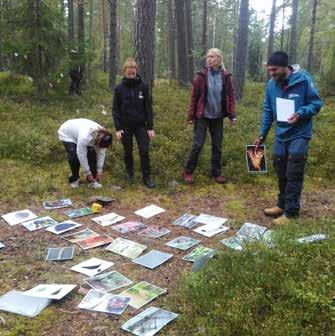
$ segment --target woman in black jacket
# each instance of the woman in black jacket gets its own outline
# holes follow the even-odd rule
[[[113,116],[117,139],[122,141],[124,149],[124,160],[128,182],[132,184],[134,180],[133,155],[133,136],[135,136],[138,145],[141,163],[143,182],[148,188],[154,188],[155,184],[150,178],[149,142],[155,137],[155,133],[153,129],[153,117],[151,97],[148,86],[143,82],[137,72],[137,65],[134,59],[128,58],[124,65],[124,77],[119,85],[116,86],[113,101]]]

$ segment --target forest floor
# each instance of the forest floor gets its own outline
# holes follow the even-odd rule
[[[180,177],[184,158],[190,145],[191,133],[185,122],[185,112],[187,108],[188,92],[167,83],[157,83],[154,94],[158,136],[152,146],[153,175],[158,184],[158,189],[149,190],[137,182],[132,186],[127,185],[124,177],[121,146],[117,143],[107,158],[103,190],[89,190],[85,184],[75,191],[69,188],[66,180],[68,169],[65,155],[56,135],[57,126],[67,119],[77,117],[88,117],[111,127],[110,96],[98,87],[84,94],[83,98],[70,97],[63,100],[55,94],[47,101],[41,102],[30,98],[30,87],[24,82],[20,92],[14,95],[8,87],[7,96],[0,98],[1,130],[0,153],[1,193],[0,214],[28,208],[40,216],[49,215],[59,221],[65,220],[64,209],[48,211],[42,207],[42,201],[71,198],[75,208],[89,206],[89,197],[99,194],[112,197],[117,200],[103,209],[103,213],[115,212],[131,220],[140,220],[133,212],[150,204],[156,204],[167,211],[148,220],[142,220],[144,224],[154,224],[170,229],[172,233],[157,239],[149,239],[135,234],[121,235],[110,227],[102,227],[90,220],[93,216],[80,217],[77,222],[100,233],[105,233],[114,238],[121,236],[147,245],[147,251],[154,249],[174,254],[173,259],[154,270],[148,270],[133,263],[129,260],[100,248],[85,251],[76,246],[74,260],[62,262],[45,262],[47,248],[68,245],[59,236],[43,231],[30,232],[20,225],[11,227],[0,219],[0,240],[7,246],[0,251],[0,295],[12,289],[27,290],[40,283],[71,283],[78,285],[72,293],[58,303],[53,303],[36,318],[31,319],[0,312],[0,336],[29,335],[72,335],[93,336],[126,335],[120,328],[125,321],[151,305],[168,309],[181,314],[181,318],[164,329],[160,335],[224,335],[219,331],[210,329],[197,322],[198,318],[193,309],[191,317],[186,313],[188,302],[181,290],[191,273],[191,264],[181,259],[187,253],[165,246],[167,242],[181,235],[193,237],[201,241],[203,245],[217,249],[222,253],[231,253],[220,243],[221,239],[233,235],[246,221],[276,229],[262,212],[263,208],[274,204],[276,197],[276,180],[270,166],[270,174],[248,176],[245,165],[244,147],[257,135],[263,86],[254,84],[248,87],[244,101],[238,106],[240,125],[234,130],[230,125],[226,125],[224,167],[229,182],[225,185],[218,185],[208,176],[209,152],[209,142],[205,147],[196,175],[196,183],[191,186],[183,185]],[[114,262],[114,268],[135,282],[144,280],[163,288],[167,288],[168,292],[140,310],[128,309],[120,317],[80,310],[76,307],[90,288],[83,282],[84,276],[69,270],[72,266],[91,257],[96,257]],[[327,145],[334,128],[331,121],[325,128],[325,120],[335,103],[334,99],[330,98],[317,130],[317,135],[311,146],[311,154],[302,201],[301,218],[292,224],[297,229],[298,235],[317,233],[332,233],[334,215],[335,185],[331,177],[333,172],[334,150]],[[172,225],[173,221],[184,213],[197,214],[204,213],[228,218],[231,229],[228,233],[207,238],[187,229]],[[182,324],[186,316],[194,329],[188,331]],[[106,106],[107,116],[101,114],[101,105]]]

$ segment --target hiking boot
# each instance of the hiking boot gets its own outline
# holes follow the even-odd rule
[[[277,206],[270,208],[268,208],[264,209],[264,214],[267,216],[274,217],[278,217],[283,215],[284,213],[284,209],[281,208]]]
[[[153,181],[149,178],[143,178],[143,182],[146,187],[152,189],[156,187],[156,185],[154,181]]]
[[[78,188],[80,183],[80,179],[78,179],[75,181],[70,183],[70,186],[73,188]]]
[[[291,218],[287,217],[284,213],[283,215],[273,220],[272,223],[277,226],[286,225],[291,223]]]
[[[193,177],[194,176],[190,173],[186,173],[185,170],[182,175],[184,182],[188,184],[192,184],[194,182]]]
[[[222,175],[218,175],[220,176],[216,176],[214,177],[215,181],[216,182],[220,184],[225,184],[227,182],[225,177]]]

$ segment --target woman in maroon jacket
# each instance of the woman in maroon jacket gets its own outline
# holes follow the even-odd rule
[[[220,49],[214,48],[208,51],[206,56],[207,64],[204,70],[198,71],[194,77],[188,115],[188,120],[189,124],[194,124],[194,129],[193,146],[184,167],[183,178],[186,183],[193,183],[193,173],[196,167],[200,153],[205,141],[207,130],[208,128],[212,141],[212,169],[211,173],[217,183],[225,183],[226,180],[221,171],[222,166],[221,161],[222,153],[223,131],[223,118],[228,117],[234,126],[237,122],[235,110],[235,105],[234,92],[231,74],[226,72],[223,62],[223,55]]]

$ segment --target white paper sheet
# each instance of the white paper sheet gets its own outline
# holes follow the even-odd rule
[[[276,105],[277,117],[277,121],[286,122],[288,122],[288,120],[295,112],[295,101],[290,99],[278,98],[276,98]]]

